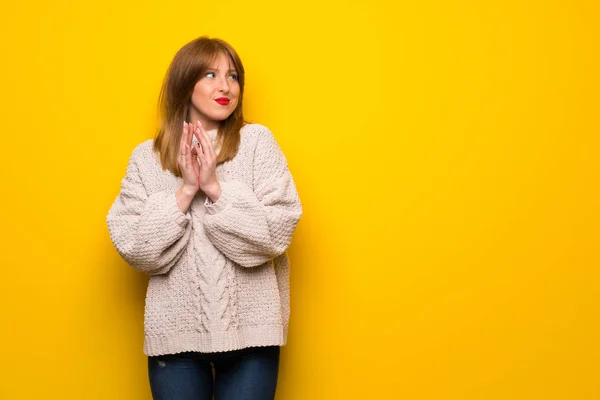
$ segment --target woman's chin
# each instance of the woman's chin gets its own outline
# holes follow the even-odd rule
[[[219,123],[226,120],[232,113],[228,113],[221,113],[211,116],[212,121]]]

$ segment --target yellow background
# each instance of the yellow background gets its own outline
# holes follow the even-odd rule
[[[132,148],[154,134],[156,98],[168,64],[180,46],[203,33],[227,40],[239,51],[247,70],[246,118],[270,126],[287,156],[303,202],[304,214],[290,249],[292,265],[292,314],[288,346],[283,351],[277,399],[600,399],[599,147],[599,8],[597,1],[439,0],[389,2],[370,0],[280,2],[276,1],[4,1],[0,7],[1,160],[0,399],[150,399],[142,342],[145,277],[125,264],[111,245],[105,224],[106,213],[117,193]]]

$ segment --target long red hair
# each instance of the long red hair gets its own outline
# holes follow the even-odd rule
[[[159,98],[159,109],[160,127],[154,142],[154,150],[158,152],[163,169],[170,170],[175,176],[181,176],[178,163],[179,148],[183,129],[183,123],[187,117],[191,97],[196,83],[207,71],[212,63],[222,54],[228,56],[237,72],[240,89],[239,101],[235,110],[228,118],[220,123],[216,139],[221,146],[217,159],[218,164],[232,159],[237,153],[240,141],[240,131],[245,123],[242,110],[242,104],[244,88],[244,70],[242,62],[237,53],[228,43],[220,39],[203,36],[188,43],[177,52],[169,67],[163,82]]]

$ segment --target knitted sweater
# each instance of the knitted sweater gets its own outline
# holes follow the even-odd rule
[[[241,141],[237,155],[230,161],[217,165],[216,173],[222,189],[221,197],[214,203],[199,191],[185,215],[178,209],[175,194],[184,181],[162,168],[151,139],[136,147],[131,156],[120,192],[108,213],[107,223],[111,239],[120,255],[133,267],[150,275],[146,296],[144,323],[145,330],[144,353],[150,356],[188,351],[205,352],[221,352],[255,346],[282,345],[286,343],[289,314],[289,262],[285,252],[302,213],[300,201],[284,155],[270,131],[260,124],[246,124],[241,131]]]

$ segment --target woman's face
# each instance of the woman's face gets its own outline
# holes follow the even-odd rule
[[[220,122],[229,117],[237,107],[239,99],[240,89],[237,72],[234,68],[229,57],[224,54],[220,54],[207,71],[195,85],[190,102],[189,112],[190,122],[194,123],[199,119],[206,129],[209,130],[218,128]]]

